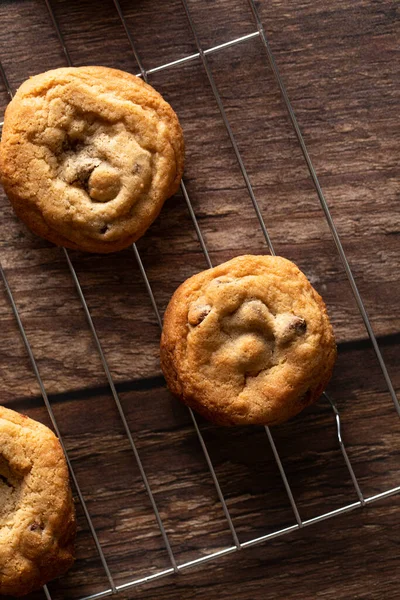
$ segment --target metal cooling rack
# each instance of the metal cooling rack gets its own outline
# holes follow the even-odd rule
[[[194,413],[188,409],[232,536],[232,545],[223,549],[184,563],[177,563],[130,429],[82,289],[68,252],[64,247],[63,252],[81,302],[117,408],[152,506],[170,561],[170,567],[145,577],[135,579],[117,586],[112,575],[63,440],[32,350],[4,271],[0,262],[0,271],[11,306],[52,424],[64,450],[74,485],[109,584],[108,588],[100,592],[83,597],[79,600],[93,600],[122,592],[134,587],[174,574],[245,548],[256,545],[340,514],[349,512],[400,492],[400,485],[369,497],[363,495],[342,439],[340,414],[333,400],[324,392],[323,396],[332,408],[336,425],[338,443],[354,487],[358,500],[331,511],[306,520],[302,520],[270,429],[264,427],[293,511],[295,524],[241,543],[236,531],[209,454]],[[266,58],[273,72],[302,152],[353,294],[397,413],[400,417],[400,406],[363,302],[309,154],[283,81],[273,55],[254,0],[247,0],[254,19],[255,31],[221,44],[203,50],[186,0],[181,0],[198,52],[146,70],[136,49],[132,33],[127,24],[118,0],[113,1],[140,71],[137,75],[147,81],[151,74],[193,61],[200,60],[203,66],[226,129],[252,203],[270,253],[276,254],[225,110],[223,102],[209,66],[207,56],[254,38],[258,38],[264,49]],[[181,189],[207,265],[212,268],[212,263],[185,185],[182,180]],[[133,251],[139,267],[159,325],[162,329],[162,319],[148,278],[137,247],[133,243]],[[50,1],[44,0],[68,65],[72,67],[72,61]],[[0,61],[0,72],[10,99],[13,94],[4,68]],[[53,599],[46,585],[43,592],[48,600]]]

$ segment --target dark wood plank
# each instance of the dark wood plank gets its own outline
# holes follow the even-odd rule
[[[398,500],[390,500],[371,510],[359,511],[313,527],[247,550],[221,559],[217,562],[187,572],[181,576],[167,578],[155,584],[135,590],[121,596],[125,599],[137,598],[169,600],[199,600],[205,598],[245,600],[252,599],[274,600],[280,598],[295,600],[306,598],[356,598],[362,600],[395,600],[398,596],[398,542],[397,529],[399,505]]]
[[[399,20],[397,3],[342,0],[292,3],[282,0],[257,4],[371,319],[397,391],[400,387],[398,356],[400,347],[399,232],[398,180],[399,176]],[[361,320],[259,38],[209,56],[209,63],[276,251],[297,262],[326,299],[339,343],[339,359],[329,391],[340,409],[344,440],[364,494],[369,496],[398,485],[399,422]],[[62,251],[31,235],[16,218],[3,194],[0,199],[0,255],[79,483],[116,583],[120,585],[170,567],[168,557]],[[167,392],[158,364],[159,329],[132,251],[128,250],[111,257],[70,252],[176,558],[181,563],[232,545],[232,538],[188,412]],[[154,584],[132,590],[121,598],[262,598],[393,599],[398,597],[398,497],[333,519]],[[268,250],[201,62],[197,60],[154,74],[149,81],[167,97],[179,114],[187,141],[186,185],[214,264],[242,253],[264,253]],[[261,428],[220,429],[200,420],[200,426],[241,542],[293,524],[294,518],[265,433]],[[340,451],[332,410],[322,401],[273,433],[303,520],[357,500]],[[13,90],[29,75],[67,64],[43,0],[7,0],[0,5],[0,57]],[[138,245],[161,312],[179,282],[206,266],[184,199],[177,193]],[[53,0],[52,5],[74,64],[105,64],[138,73],[138,67],[111,0]],[[145,68],[150,68],[197,52],[180,0],[120,2]],[[0,385],[3,403],[50,424],[4,289],[0,285]],[[204,48],[256,31],[245,0],[188,2]],[[109,586],[80,506],[76,565],[67,576],[49,586],[53,598],[76,599],[105,589]],[[1,111],[8,103],[4,83],[0,81]]]

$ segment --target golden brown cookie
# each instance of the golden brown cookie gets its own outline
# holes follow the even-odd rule
[[[25,416],[0,406],[0,595],[22,596],[42,586],[47,582],[65,572],[73,564],[74,542],[76,528],[74,507],[69,482],[68,468],[59,441],[47,427]]]
[[[53,70],[33,77],[22,84],[6,111],[0,147],[0,170],[3,186],[18,216],[37,234],[59,245],[94,252],[108,253],[127,247],[142,235],[158,215],[165,200],[176,192],[183,174],[184,144],[181,127],[174,111],[153,88],[134,75],[104,67],[70,67]]]
[[[188,405],[215,423],[223,425],[242,424],[278,424],[299,413],[303,408],[317,400],[330,379],[336,356],[336,345],[324,302],[301,271],[290,261],[279,256],[242,256],[191,277],[176,290],[166,311],[161,342],[161,366],[170,390]]]

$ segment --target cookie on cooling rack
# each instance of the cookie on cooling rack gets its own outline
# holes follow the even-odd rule
[[[169,104],[150,86],[137,77],[119,70],[98,67],[60,68],[33,77],[22,84],[6,111],[0,148],[0,170],[3,186],[18,216],[37,234],[56,244],[92,252],[108,253],[128,247],[142,235],[157,216],[165,200],[176,192],[183,174],[184,144],[182,132],[177,116]]]
[[[173,295],[166,312],[161,342],[161,366],[170,390],[184,402],[210,420],[220,425],[247,424],[278,424],[299,413],[303,408],[317,400],[330,379],[336,356],[336,345],[324,302],[301,271],[289,260],[273,256],[241,256],[223,264],[195,275],[182,284]]]
[[[42,586],[50,580],[64,573],[73,564],[74,542],[76,528],[74,507],[69,482],[68,468],[59,441],[47,427],[27,417],[0,406],[0,595],[22,596]]]

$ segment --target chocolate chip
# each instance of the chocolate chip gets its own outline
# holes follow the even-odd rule
[[[44,529],[44,524],[41,522],[39,523],[35,521],[30,525],[29,529],[32,531],[35,531],[40,529],[41,530],[43,531]]]
[[[308,389],[302,396],[298,398],[298,402],[303,408],[307,407],[310,403],[312,395],[312,390],[310,389]]]
[[[291,329],[300,334],[304,333],[305,332],[307,328],[307,324],[304,318],[296,316],[294,316],[292,321],[289,324],[289,329]]]
[[[188,315],[188,320],[189,324],[193,326],[197,326],[204,321],[204,320],[208,315],[211,311],[211,305],[195,305],[190,307]]]
[[[109,226],[108,225],[104,225],[100,230],[100,232],[103,236],[109,229]]]
[[[81,171],[77,173],[76,178],[70,184],[81,188],[89,195],[89,185],[88,185],[90,177],[95,168],[95,166],[91,166],[86,169],[84,169]]]
[[[6,477],[0,474],[0,481],[1,481],[8,487],[13,488],[13,486],[8,480]]]
[[[62,146],[62,151],[65,152],[73,152],[73,153],[77,152],[81,149],[83,145],[81,141],[82,140],[76,139],[78,138],[72,139],[71,137],[67,136],[63,139]]]
[[[275,318],[274,330],[277,343],[285,344],[294,341],[298,337],[304,334],[307,328],[307,324],[305,319],[291,313],[280,313]]]

